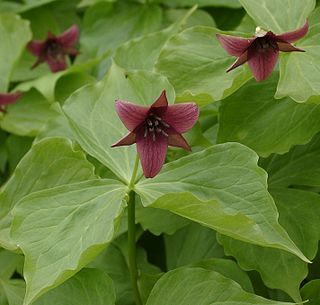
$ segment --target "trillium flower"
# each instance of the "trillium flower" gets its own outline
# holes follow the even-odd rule
[[[164,163],[168,146],[180,147],[188,151],[192,150],[191,149],[184,137],[181,134],[191,129],[198,120],[199,112],[197,105],[194,103],[184,103],[172,105],[168,105],[165,89],[159,97],[151,106],[147,107],[136,105],[129,102],[118,100],[116,102],[116,110],[122,122],[130,132],[111,147],[137,144],[137,151],[140,157],[141,163],[145,177],[150,178],[154,177],[161,169]]]
[[[74,56],[78,54],[78,52],[73,46],[77,41],[79,37],[79,30],[77,26],[74,25],[60,35],[56,36],[49,31],[45,40],[33,40],[29,43],[27,47],[30,53],[39,58],[32,67],[33,68],[46,61],[52,72],[62,71],[66,69],[67,65],[66,59],[67,55],[72,55]]]
[[[20,92],[15,92],[17,93],[12,93],[0,94],[0,112],[5,112],[5,106],[11,104],[13,104],[21,97],[22,93]]]
[[[304,50],[295,47],[291,44],[305,36],[308,31],[308,22],[306,22],[304,26],[297,30],[277,35],[270,31],[266,31],[257,26],[254,38],[244,38],[227,35],[217,34],[217,37],[222,46],[230,55],[238,57],[236,61],[226,70],[228,72],[247,62],[256,80],[261,81],[267,78],[272,72],[277,62],[279,51],[288,52],[298,51],[299,52],[304,52]]]

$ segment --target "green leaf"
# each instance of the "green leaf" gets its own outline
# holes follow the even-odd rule
[[[277,84],[277,74],[275,74],[261,84],[254,80],[250,81],[222,103],[220,110],[218,138],[218,142],[236,141],[246,145],[253,149],[261,156],[267,156],[273,153],[283,153],[288,152],[291,147],[298,144],[304,144],[310,141],[315,134],[320,131],[320,106],[312,104],[298,104],[289,98],[285,98],[279,101],[274,99],[273,97]]]
[[[125,186],[116,180],[93,180],[60,186],[34,193],[23,198],[12,212],[14,217],[11,229],[12,236],[25,255],[24,276],[26,283],[26,293],[24,305],[29,305],[38,297],[67,280],[99,254],[112,239],[124,207],[123,199],[126,192]]]
[[[318,305],[320,301],[320,279],[311,281],[302,287],[301,292],[301,294],[304,300],[309,300],[308,305]]]
[[[256,23],[258,27],[259,26],[272,31],[277,34],[296,29],[304,24],[309,15],[313,10],[315,6],[316,0],[306,0],[302,1],[298,0],[258,0],[260,1],[252,0],[239,0],[247,12]]]
[[[226,277],[240,284],[241,287],[246,291],[252,293],[254,292],[250,279],[247,273],[242,270],[237,264],[237,263],[230,259],[216,258],[205,260],[197,263],[191,264],[191,267],[200,267],[204,269],[211,270],[217,272]]]
[[[43,127],[47,120],[53,117],[54,112],[50,109],[50,105],[51,106],[44,96],[34,89],[32,89],[28,92],[22,94],[24,95],[14,104],[7,107],[8,112],[0,121],[0,127],[8,132],[18,135],[23,136],[36,136]]]
[[[173,235],[165,235],[165,244],[167,263],[167,268],[170,270],[185,265],[201,261],[205,259],[216,257],[223,257],[224,253],[222,247],[217,243],[216,234],[213,230],[206,228],[195,223],[191,223],[191,224],[179,230]]]
[[[37,305],[80,305],[114,305],[116,297],[113,283],[111,278],[104,272],[98,269],[83,268],[80,272],[61,285],[45,294],[32,304]]]
[[[89,265],[102,270],[109,274],[115,284],[117,299],[116,304],[121,305],[132,305],[134,302],[134,298],[130,274],[128,267],[128,257],[127,238],[127,234],[122,234],[120,237],[113,241],[111,245],[96,258],[96,259]],[[154,276],[161,273],[160,269],[148,262],[146,251],[142,248],[138,246],[137,249],[137,265],[139,272],[139,283],[141,286],[141,292],[146,293],[151,292],[146,290],[144,286],[150,282],[149,276]]]
[[[23,299],[25,291],[25,282],[19,279],[12,279],[10,280],[4,281],[0,280],[0,286],[2,286],[4,292],[8,300],[8,304],[11,305],[22,305],[23,303]]]
[[[221,100],[235,91],[251,78],[251,74],[247,66],[243,66],[235,70],[230,73],[226,73],[226,69],[234,60],[225,51],[220,45],[216,37],[217,30],[213,28],[200,26],[196,26],[186,30],[172,37],[164,47],[156,64],[156,70],[167,76],[174,87],[178,98],[183,97],[185,100],[190,99],[207,104],[213,101]]]
[[[221,233],[240,240],[258,245],[286,250],[298,256],[305,261],[309,262],[291,240],[284,229],[278,224],[278,215],[275,204],[267,190],[266,173],[257,166],[258,157],[253,151],[237,143],[228,143],[211,147],[205,150],[166,164],[158,175],[153,180],[143,179],[136,186],[136,191],[141,197],[144,206],[149,206],[168,210],[181,216],[185,217],[216,230]]]
[[[82,57],[94,57],[98,55],[101,55],[108,50],[114,50],[123,43],[133,38],[137,37],[159,30],[161,26],[162,16],[162,10],[157,4],[143,5],[136,3],[124,1],[120,1],[113,4],[102,2],[95,5],[87,10],[84,19],[83,29],[81,37],[81,41]]]
[[[0,252],[0,280],[6,280],[11,278],[11,277],[14,273],[18,265],[23,261],[23,257],[19,255],[3,249],[1,249]]]
[[[32,148],[25,156],[18,165],[15,171],[8,182],[0,191],[0,202],[1,206],[0,215],[0,242],[2,247],[16,248],[9,237],[9,229],[12,217],[11,211],[15,204],[26,195],[37,191],[71,183],[78,182],[94,178],[94,167],[87,161],[83,152],[75,149],[70,141],[66,139],[52,138],[40,142],[33,146]]]
[[[6,92],[8,88],[9,82],[13,69],[19,58],[24,48],[27,43],[31,38],[31,32],[29,26],[29,22],[21,19],[19,16],[15,15],[8,14],[0,15],[0,33],[1,41],[0,56],[1,60],[0,73],[0,92]]]
[[[113,64],[108,73],[103,80],[95,85],[89,85],[75,92],[65,103],[63,109],[68,119],[76,139],[84,150],[110,169],[119,178],[127,183],[129,182],[134,165],[136,153],[136,149],[132,146],[117,148],[111,148],[111,145],[128,133],[127,129],[123,125],[117,115],[115,109],[115,100],[118,99],[130,101],[134,103],[146,105],[151,104],[161,94],[162,90],[166,89],[168,93],[168,97],[169,101],[173,101],[173,90],[166,78],[160,75],[149,72],[138,71],[128,72]]]
[[[285,96],[289,96],[297,102],[314,102],[319,103],[320,88],[319,84],[320,80],[318,67],[320,60],[320,48],[317,42],[319,41],[320,36],[319,34],[320,24],[319,20],[320,16],[320,7],[310,16],[309,22],[310,24],[309,32],[304,39],[296,43],[296,46],[306,51],[302,53],[298,52],[293,52],[290,54],[283,54],[280,58],[280,78],[275,98],[281,98]]]
[[[168,272],[157,282],[151,293],[146,305],[166,305],[170,304],[181,305],[186,305],[186,299],[189,304],[198,304],[200,299],[202,305],[218,305],[222,304],[229,305],[243,304],[262,305],[266,304],[273,305],[287,305],[294,304],[268,300],[253,294],[244,291],[238,284],[216,272],[199,268],[193,268],[185,267]]]

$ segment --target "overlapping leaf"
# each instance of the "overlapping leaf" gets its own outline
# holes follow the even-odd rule
[[[240,240],[263,246],[276,248],[285,250],[294,254],[305,260],[304,256],[291,240],[285,231],[278,223],[278,214],[272,198],[267,191],[266,178],[266,173],[257,166],[257,155],[249,149],[237,143],[228,143],[215,146],[167,164],[156,178],[150,180],[144,179],[136,185],[136,190],[141,197],[143,205],[165,209],[214,229],[221,233]]]

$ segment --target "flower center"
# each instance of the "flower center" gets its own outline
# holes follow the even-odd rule
[[[144,137],[147,137],[149,133],[152,137],[153,141],[156,141],[156,136],[161,134],[162,135],[166,137],[168,137],[168,133],[165,131],[171,126],[165,122],[159,117],[151,113],[147,118],[145,122],[144,131]]]
[[[47,53],[52,56],[55,56],[61,53],[62,53],[62,49],[59,43],[58,43],[54,40],[49,40],[47,43]]]
[[[258,48],[259,52],[264,52],[271,48],[275,51],[277,51],[277,46],[276,42],[274,42],[270,37],[264,36],[266,37],[257,37],[255,41]]]

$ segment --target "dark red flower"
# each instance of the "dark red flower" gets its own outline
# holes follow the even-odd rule
[[[20,92],[15,92],[17,93],[12,93],[0,94],[0,112],[5,112],[5,106],[11,104],[13,104],[21,97],[22,93]]]
[[[68,55],[72,55],[74,56],[78,54],[78,52],[73,46],[77,41],[79,37],[79,31],[78,26],[74,25],[60,35],[56,36],[49,31],[46,40],[33,40],[29,43],[27,47],[30,53],[34,55],[39,58],[32,67],[33,68],[46,61],[53,73],[58,71],[65,70],[67,66],[66,57]]]
[[[256,80],[261,81],[267,78],[272,72],[277,62],[279,51],[288,52],[297,51],[304,52],[304,50],[295,47],[291,44],[305,36],[308,31],[308,22],[306,22],[304,26],[297,30],[278,35],[277,35],[270,31],[265,31],[258,27],[253,38],[244,38],[227,35],[217,34],[217,37],[222,46],[230,55],[238,57],[234,64],[227,69],[228,72],[247,62]]]
[[[191,129],[197,121],[199,114],[198,106],[194,103],[184,103],[172,105],[168,105],[165,89],[160,96],[151,106],[147,107],[137,105],[127,102],[119,100],[116,101],[116,110],[122,122],[130,132],[111,147],[129,145],[137,143],[137,150],[140,157],[143,170],[146,178],[152,178],[160,171],[164,163],[168,145],[183,148],[190,151],[191,149],[184,137],[181,134]]]

